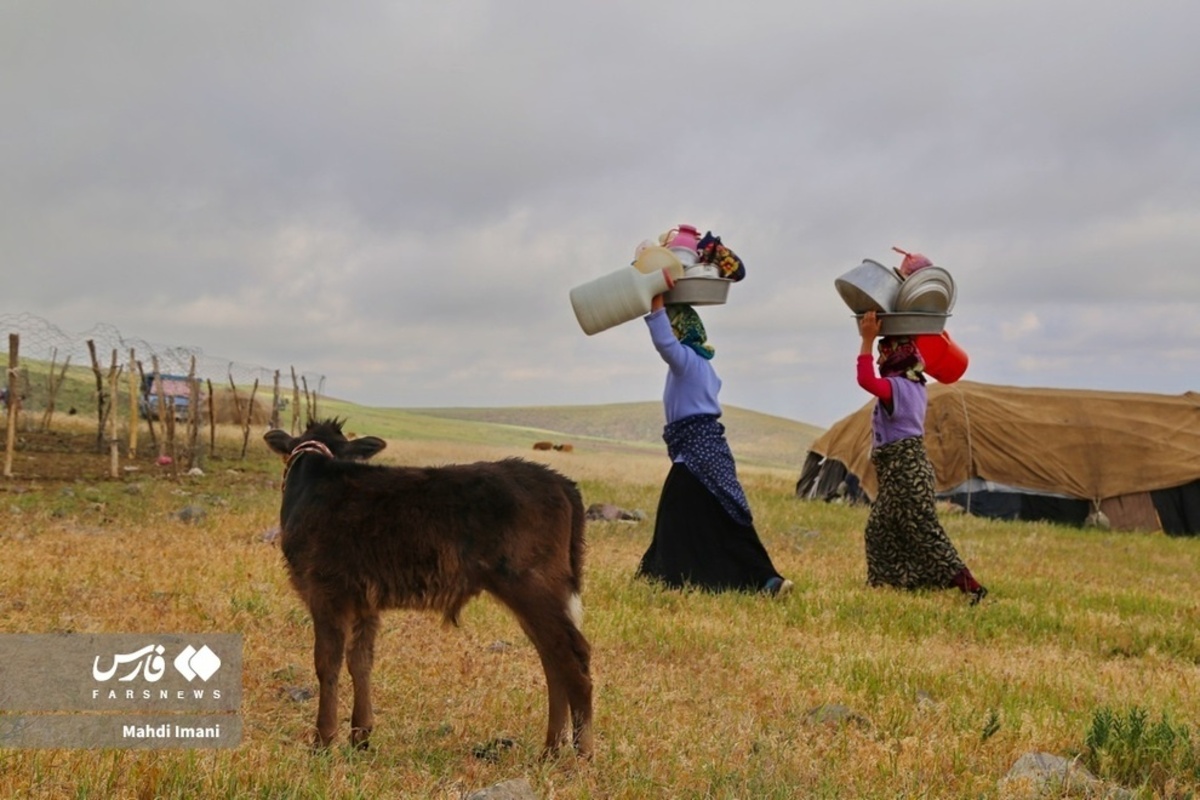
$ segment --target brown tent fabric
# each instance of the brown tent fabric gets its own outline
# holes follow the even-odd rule
[[[1191,391],[1181,395],[1001,386],[965,381],[949,385],[930,383],[925,442],[936,473],[938,492],[946,492],[973,478],[1040,492],[1065,495],[1094,502],[1187,484],[1200,478],[1200,394]],[[876,495],[876,476],[870,461],[872,398],[862,408],[835,424],[811,445],[811,451],[843,463],[860,479],[869,496]]]
[[[1150,492],[1140,493],[1105,499],[1100,503],[1100,511],[1108,518],[1111,528],[1118,530],[1131,530],[1154,531],[1160,530],[1162,526]]]

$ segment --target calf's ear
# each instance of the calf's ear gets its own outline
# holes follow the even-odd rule
[[[276,429],[267,432],[263,437],[268,446],[274,451],[282,455],[286,456],[290,454],[293,448],[293,439],[289,434],[284,431]]]
[[[368,436],[359,438],[348,441],[343,450],[343,455],[347,457],[364,460],[368,459],[382,450],[386,447],[386,442],[378,437]]]

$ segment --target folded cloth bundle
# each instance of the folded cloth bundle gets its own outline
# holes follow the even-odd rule
[[[905,256],[898,270],[902,277],[906,278],[915,272],[926,267],[932,266],[931,260],[924,255],[919,253],[911,253],[893,246],[892,250]]]
[[[743,261],[731,250],[722,243],[720,237],[716,236],[709,230],[697,245],[697,263],[713,264],[719,269],[721,277],[735,281],[741,281],[745,276],[745,267]]]

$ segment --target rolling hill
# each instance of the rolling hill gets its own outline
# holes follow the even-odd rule
[[[490,444],[526,448],[539,439],[579,446],[582,442],[595,451],[628,451],[666,454],[662,439],[663,415],[661,402],[651,401],[598,405],[498,407],[384,408],[359,405],[349,400],[322,397],[317,414],[341,416],[360,432],[400,439]],[[733,453],[739,462],[798,470],[802,467],[809,445],[824,432],[823,428],[726,404],[722,418]],[[56,405],[61,414],[72,408],[83,418],[95,418],[95,379],[89,368],[73,366],[66,370]],[[38,412],[46,406],[49,363],[26,359],[22,365],[29,388],[25,409]],[[260,389],[255,402],[270,404],[270,395]],[[282,416],[286,427],[291,413],[290,407]],[[123,414],[127,402],[122,398],[118,410]],[[122,379],[118,389],[124,392],[128,380]]]
[[[404,411],[419,416],[520,429],[530,434],[530,442],[540,439],[567,442],[588,441],[665,449],[662,439],[663,415],[661,403],[654,401],[601,405],[508,407],[502,408],[413,408]],[[739,461],[799,469],[813,440],[824,431],[819,427],[732,406],[725,406],[722,421],[735,456]]]

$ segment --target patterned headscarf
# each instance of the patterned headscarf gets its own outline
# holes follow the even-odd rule
[[[922,384],[926,382],[923,359],[913,339],[907,336],[886,336],[879,339],[878,344],[879,356],[877,360],[881,377],[903,377]]]
[[[715,349],[707,343],[706,331],[698,314],[690,305],[682,304],[672,304],[666,306],[668,318],[677,339],[684,345],[689,347],[705,359],[711,359],[715,353]]]

